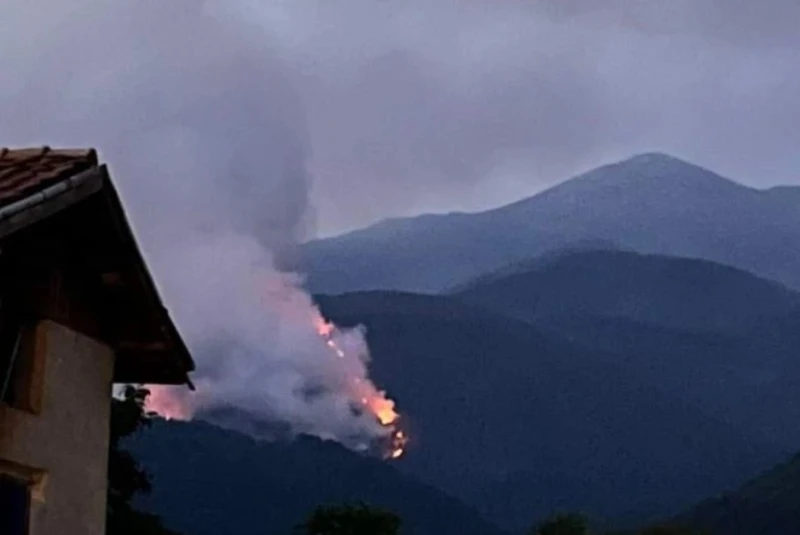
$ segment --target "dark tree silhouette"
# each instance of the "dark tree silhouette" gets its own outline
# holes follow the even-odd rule
[[[586,516],[579,514],[569,513],[556,515],[552,517],[530,531],[530,535],[589,535],[589,523]]]
[[[106,535],[178,535],[176,532],[166,529],[158,516],[135,510],[130,502],[137,493],[148,493],[151,489],[151,483],[148,474],[137,462],[130,453],[121,447],[121,441],[149,424],[144,408],[144,404],[149,391],[142,388],[127,386],[121,398],[112,398],[110,430],[110,447],[108,465],[108,489],[106,531]]]
[[[661,524],[633,530],[606,532],[605,535],[711,535],[704,531],[698,531],[692,528],[678,525],[668,524]]]
[[[296,535],[398,535],[401,524],[400,518],[392,512],[368,506],[364,504],[346,505],[318,507],[303,524],[296,529]]]
[[[659,525],[646,528],[637,533],[637,535],[706,535],[706,532],[701,531],[697,531],[691,528],[674,525]]]

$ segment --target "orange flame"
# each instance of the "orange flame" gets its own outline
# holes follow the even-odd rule
[[[404,453],[409,439],[408,438],[403,431],[398,429],[394,431],[392,437],[390,451],[387,458],[393,459],[397,459],[401,457]]]
[[[385,457],[389,459],[398,459],[404,454],[408,439],[407,435],[396,426],[401,415],[396,410],[394,401],[386,397],[386,392],[375,389],[371,383],[363,380],[359,377],[354,377],[352,381],[353,387],[353,399],[359,400],[368,411],[373,414],[380,424],[390,432],[389,450]],[[334,324],[319,316],[315,318],[315,327],[319,335],[325,339],[326,345],[332,349],[333,353],[340,358],[344,358],[346,354],[342,348],[338,345],[333,337],[338,328]]]

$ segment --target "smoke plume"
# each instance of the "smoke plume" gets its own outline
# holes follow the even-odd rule
[[[110,167],[142,248],[167,303],[198,364],[198,394],[191,400],[175,398],[169,391],[155,390],[153,404],[180,417],[191,411],[242,410],[255,419],[287,426],[292,431],[334,438],[352,446],[388,433],[375,416],[359,404],[365,384],[369,395],[382,396],[367,378],[368,353],[361,330],[336,333],[338,345],[348,350],[339,358],[314,328],[321,320],[311,298],[301,290],[299,277],[275,269],[276,255],[287,255],[313,222],[309,205],[308,143],[302,106],[295,96],[293,74],[271,50],[268,36],[246,22],[225,2],[143,0],[133,1],[82,0],[70,2],[14,2],[4,10],[14,15],[0,23],[1,72],[0,142],[5,145],[95,146]]]

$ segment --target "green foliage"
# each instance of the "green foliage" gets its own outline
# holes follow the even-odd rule
[[[148,493],[151,489],[151,483],[148,475],[138,464],[131,454],[120,446],[121,441],[149,424],[144,408],[144,404],[149,391],[131,386],[127,386],[121,399],[112,398],[110,430],[110,447],[108,465],[108,491],[106,521],[106,535],[178,535],[163,526],[159,517],[135,510],[130,502],[137,493]]]
[[[587,517],[580,514],[568,513],[566,514],[559,514],[552,517],[530,531],[530,535],[589,535],[589,522]]]
[[[398,535],[401,524],[400,518],[392,512],[371,507],[364,504],[347,505],[318,507],[303,524],[296,529],[296,535]]]

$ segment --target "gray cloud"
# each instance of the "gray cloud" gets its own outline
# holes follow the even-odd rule
[[[317,179],[312,193],[323,232],[359,225],[384,216],[424,210],[475,209],[527,195],[589,167],[642,150],[666,150],[714,168],[738,180],[758,185],[796,182],[799,107],[793,103],[800,79],[794,66],[800,47],[800,6],[792,0],[670,0],[623,0],[457,1],[453,0],[389,2],[369,0],[329,2],[307,0],[298,2],[249,2],[249,20],[263,27],[301,79],[298,88],[307,107],[313,149],[312,168]]]
[[[800,17],[800,5],[791,0],[771,0],[763,2],[754,2],[747,0],[671,0],[667,2],[632,0],[609,0],[605,2],[594,2],[590,0],[545,0],[531,4],[558,23],[576,20],[591,26],[615,29],[633,29],[647,34],[685,36],[689,35],[722,40],[737,46],[777,46],[797,44],[800,39],[796,30]]]
[[[214,83],[193,84],[191,94],[174,94],[172,100],[203,101],[203,94],[224,90],[231,112],[247,114],[245,102],[260,100],[271,113],[303,116],[309,132],[294,132],[314,180],[310,195],[316,218],[307,210],[295,236],[315,226],[324,234],[361,225],[382,217],[426,210],[476,209],[528,195],[583,169],[642,150],[664,150],[712,167],[740,181],[760,185],[797,182],[800,109],[795,103],[800,74],[795,65],[800,48],[800,4],[792,0],[610,0],[602,2],[591,0],[410,0],[404,1],[242,0],[210,4],[230,21],[229,29],[248,43],[247,57],[231,59],[218,29],[177,27],[173,21],[188,9],[179,1],[161,21],[143,29],[141,5],[130,9],[127,22],[109,21],[97,4],[48,5],[48,9],[26,8],[3,22],[10,28],[1,35],[3,73],[40,71],[36,76],[6,77],[0,89],[0,97],[26,83],[26,91],[42,92],[54,80],[70,80],[71,91],[91,91],[106,107],[116,105],[92,89],[111,82],[98,74],[83,80],[69,74],[114,56],[118,63],[140,61],[165,43],[148,39],[156,32],[169,29],[174,58],[219,74]],[[248,214],[259,212],[268,226],[306,205],[306,194],[292,182],[284,183],[287,191],[247,197],[268,205],[242,208]],[[41,140],[42,125],[29,119],[54,109],[50,98],[31,98],[37,113],[18,109],[15,131]],[[57,44],[70,41],[68,18],[90,20],[96,35],[83,51]],[[116,84],[147,84],[140,71],[132,67]],[[166,74],[185,81],[187,72]],[[260,166],[275,165],[262,157]],[[292,204],[282,200],[293,192]],[[237,128],[249,122],[241,116]]]

